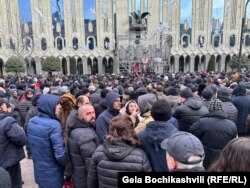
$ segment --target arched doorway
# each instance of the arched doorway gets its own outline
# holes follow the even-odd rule
[[[184,72],[184,57],[182,56],[180,56],[179,63],[179,70],[177,71],[181,72]]]
[[[215,69],[216,67],[215,71],[219,71],[220,73],[221,69],[221,55],[218,55],[216,58],[216,65]]]
[[[65,75],[69,74],[68,73],[67,66],[67,62],[65,58],[63,58],[62,61],[62,73]]]
[[[212,55],[208,63],[207,71],[210,72],[211,71],[215,71],[215,57],[216,56]]]
[[[37,74],[36,67],[36,63],[34,59],[32,59],[31,62],[30,73],[33,74]]]
[[[2,79],[3,75],[4,63],[2,59],[0,57],[0,76]]]
[[[97,58],[94,58],[93,61],[91,72],[93,75],[98,74],[98,62]]]
[[[225,69],[226,73],[229,67],[228,63],[231,61],[231,56],[229,54],[226,56],[225,63]]]
[[[199,64],[200,58],[201,57],[197,56],[195,58],[194,71],[197,72],[199,71]]]
[[[70,72],[71,74],[75,74],[77,71],[76,63],[76,59],[74,57],[70,57]]]
[[[77,62],[77,73],[81,75],[83,74],[83,66],[82,59],[79,58]]]

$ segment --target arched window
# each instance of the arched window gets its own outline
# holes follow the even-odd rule
[[[62,50],[63,46],[63,43],[62,38],[58,37],[60,38],[57,38],[56,42],[57,48],[58,50]]]
[[[41,41],[41,48],[42,50],[46,50],[47,48],[47,42],[45,38],[42,38]]]
[[[94,43],[94,38],[93,37],[89,37],[88,40],[88,47],[91,51],[92,50],[94,49],[95,41]]]
[[[215,47],[219,47],[220,45],[220,39],[221,41],[220,36],[219,34],[215,35],[213,37],[213,46]]]
[[[78,38],[75,37],[75,39],[74,37],[72,41],[73,49],[76,50],[78,49]]]
[[[104,42],[104,47],[107,51],[110,47],[110,41],[108,37],[105,37]]]
[[[187,48],[189,45],[189,36],[188,35],[184,35],[182,38],[181,44],[183,48]]]
[[[205,37],[200,35],[198,38],[198,44],[199,48],[203,48],[205,44]]]
[[[236,39],[234,34],[233,33],[230,37],[230,47],[234,47],[236,42]]]
[[[250,35],[246,35],[245,38],[245,46],[248,47],[250,46]]]

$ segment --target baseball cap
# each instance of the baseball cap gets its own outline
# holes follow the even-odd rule
[[[181,131],[174,134],[170,137],[162,141],[161,146],[164,150],[165,149],[175,160],[184,164],[196,164],[202,161],[205,155],[204,149],[202,144],[200,140],[196,137],[190,133]],[[192,156],[200,156],[200,159],[195,161],[188,161],[188,159]]]

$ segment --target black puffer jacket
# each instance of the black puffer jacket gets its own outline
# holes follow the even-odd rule
[[[0,111],[0,166],[4,168],[10,167],[15,165],[19,163],[24,157],[25,159],[25,155],[23,147],[27,142],[27,139],[24,130],[17,124],[16,120],[12,117],[6,112]]]
[[[173,117],[174,117],[178,120],[179,126],[179,130],[189,132],[189,127],[197,120],[202,116],[206,115],[208,113],[208,109],[204,106],[202,105],[202,101],[197,97],[191,97],[186,100],[183,105],[176,107],[174,114],[173,112]]]
[[[207,169],[212,162],[218,157],[220,152],[225,146],[229,141],[237,136],[237,128],[235,124],[235,123],[228,119],[227,120],[227,115],[225,112],[221,111],[213,111],[202,117],[190,127],[190,132],[196,136],[200,139],[204,147],[205,151],[204,167]]]
[[[96,187],[103,188],[109,188],[118,186],[118,172],[126,171],[135,172],[147,172],[151,171],[151,167],[148,159],[145,153],[141,149],[134,146],[129,145],[121,141],[117,141],[115,142],[104,142],[104,144],[99,146],[96,150],[92,157],[89,168],[88,177],[88,188]]]
[[[69,124],[69,135],[67,143],[68,145],[68,150],[70,157],[71,164],[72,168],[73,178],[74,188],[82,187],[80,188],[87,187],[87,178],[88,168],[90,160],[98,145],[98,139],[94,129],[91,125],[84,121],[80,119],[79,119],[76,114],[73,118],[72,124]]]

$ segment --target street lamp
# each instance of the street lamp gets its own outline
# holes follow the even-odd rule
[[[244,8],[244,14],[242,18],[242,23],[241,30],[240,41],[239,54],[238,67],[238,71],[240,71],[240,67],[242,52],[243,35],[244,31],[245,23],[246,16],[246,12],[247,6],[250,0],[247,0],[246,4]]]

